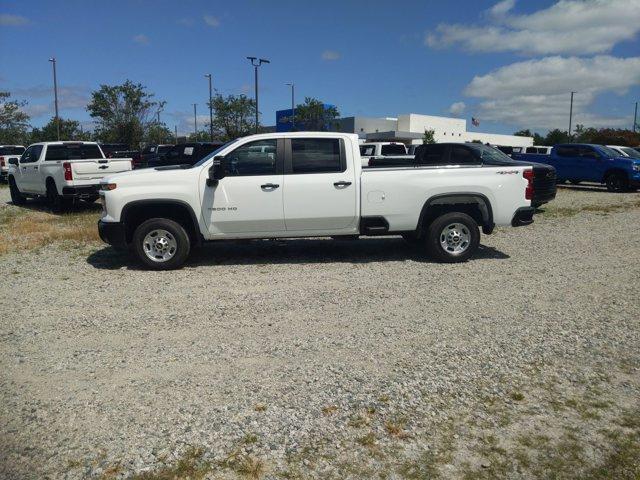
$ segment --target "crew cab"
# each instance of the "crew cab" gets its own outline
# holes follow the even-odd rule
[[[517,160],[541,162],[555,167],[559,184],[566,181],[576,184],[583,182],[589,182],[604,183],[609,191],[616,192],[621,192],[640,187],[640,159],[622,156],[619,152],[602,145],[588,144],[560,144],[553,147],[550,155],[522,154],[514,154],[513,158]]]
[[[395,142],[368,142],[359,145],[360,153],[363,166],[367,166],[368,162],[371,157],[390,156],[403,156],[407,155],[407,149],[404,144]]]
[[[9,160],[15,158],[19,158],[25,150],[25,147],[21,145],[0,145],[0,181],[6,182],[7,178],[9,169]]]
[[[99,234],[104,241],[118,247],[131,249],[142,263],[152,269],[175,269],[185,262],[192,247],[206,241],[237,239],[312,237],[320,236],[353,238],[362,235],[399,235],[423,248],[438,260],[445,262],[464,262],[477,250],[480,238],[479,227],[488,235],[497,226],[519,226],[533,223],[533,172],[531,167],[504,165],[444,165],[362,168],[357,135],[325,132],[292,132],[254,135],[230,142],[192,166],[161,167],[133,171],[107,177],[101,183],[103,214],[98,224]]]
[[[100,180],[107,175],[132,170],[131,158],[105,158],[98,144],[94,142],[44,142],[30,145],[19,159],[11,159],[8,179],[12,202],[17,205],[23,204],[28,197],[46,196],[52,209],[60,210],[75,198],[91,202],[97,200]]]

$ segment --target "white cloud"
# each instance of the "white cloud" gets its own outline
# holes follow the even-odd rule
[[[194,23],[193,19],[191,18],[182,18],[177,21],[177,23],[180,25],[187,27],[191,27]]]
[[[26,17],[20,15],[4,14],[0,14],[0,26],[23,26],[27,25],[31,23]]]
[[[515,0],[503,0],[492,7],[489,11],[489,18],[493,23],[487,26],[482,26],[455,24],[440,24],[435,31],[426,35],[425,44],[433,48],[444,48],[458,45],[467,51],[476,52],[494,52],[509,51],[527,54],[594,54],[608,52],[619,42],[633,39],[640,29],[640,0],[561,0],[549,7],[529,14],[518,15],[510,13],[515,4]]]
[[[143,34],[139,34],[135,36],[134,35],[133,40],[134,42],[141,45],[148,45],[150,42],[149,38],[145,35]]]
[[[607,56],[598,56],[593,58],[561,57],[547,57],[542,59],[519,62],[499,68],[485,75],[474,77],[465,90],[466,95],[481,99],[478,108],[478,116],[482,119],[532,128],[567,128],[570,94],[572,90],[577,92],[574,98],[574,124],[581,123],[590,126],[617,126],[629,121],[627,119],[604,116],[587,112],[588,108],[599,94],[609,92],[621,95],[626,93],[630,87],[640,84],[640,57],[622,58]]]
[[[331,50],[326,50],[322,52],[321,58],[326,61],[334,61],[340,59],[341,55],[339,52]]]
[[[216,17],[211,15],[204,15],[203,18],[204,21],[207,25],[215,28],[220,26],[220,22],[219,18]]]
[[[456,102],[451,105],[448,110],[449,113],[455,116],[459,116],[463,114],[466,108],[466,104],[465,103],[460,101],[461,102]]]

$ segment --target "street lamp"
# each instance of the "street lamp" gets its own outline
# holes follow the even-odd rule
[[[210,124],[210,139],[213,143],[213,128],[212,121],[213,123],[212,104],[212,75],[210,74],[206,74],[204,75],[207,79],[208,77],[209,91],[209,102]]]
[[[57,140],[60,141],[60,130],[58,106],[57,80],[56,67],[56,61],[55,57],[49,59],[50,62],[52,62],[53,70],[54,92],[55,110],[55,114],[57,134]]]
[[[291,122],[291,130],[294,131],[295,129],[295,103],[294,99],[295,91],[295,85],[292,81],[292,83],[286,83],[286,85],[291,87],[291,107],[292,111]]]
[[[193,141],[197,141],[197,104],[195,103],[193,104],[194,110],[194,124],[195,140]]]
[[[572,126],[572,114],[573,102],[574,94],[578,92],[572,91],[571,92],[570,109],[569,128],[568,134],[569,138],[569,142],[572,143],[572,136],[571,132]]]
[[[246,57],[251,63],[254,67],[255,81],[255,108],[256,126],[255,124],[256,133],[258,133],[259,127],[259,121],[258,92],[258,67],[265,63],[270,63],[270,61],[266,59],[254,57]]]

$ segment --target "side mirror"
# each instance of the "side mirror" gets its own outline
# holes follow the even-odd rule
[[[225,177],[227,171],[226,160],[224,156],[214,156],[213,163],[208,172],[207,186],[212,187],[218,185],[219,181]]]
[[[18,166],[19,162],[20,161],[16,158],[11,158],[8,160],[8,164],[16,166]]]

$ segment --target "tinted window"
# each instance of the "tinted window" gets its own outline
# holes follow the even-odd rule
[[[23,147],[19,147],[10,146],[6,147],[0,147],[0,155],[21,155],[25,152],[25,148]]]
[[[155,146],[146,146],[142,151],[141,153],[143,154],[147,154],[154,153],[156,149],[156,147]]]
[[[363,156],[373,156],[375,153],[375,146],[371,145],[364,145],[360,146],[360,154]]]
[[[293,173],[317,173],[340,172],[345,170],[342,165],[340,151],[340,139],[310,138],[308,139],[291,139],[292,155],[292,167]]]
[[[475,152],[481,159],[483,164],[492,165],[512,165],[513,161],[512,158],[496,148],[481,144],[471,143],[466,146]]]
[[[480,162],[469,149],[463,146],[455,145],[451,147],[450,159],[449,163],[454,165],[471,164],[476,164],[480,163]]]
[[[599,146],[598,148],[602,154],[612,157],[619,157],[623,156],[621,153],[616,150],[610,148],[605,146]],[[591,149],[591,147],[584,147],[587,148]],[[598,150],[594,149],[592,149],[596,151]]]
[[[527,147],[526,149],[526,153],[538,153],[538,149],[535,147]]]
[[[22,155],[20,161],[20,163],[27,163],[31,162],[32,155],[34,147],[28,147]]]
[[[441,165],[445,163],[446,145],[430,144],[421,146],[424,147],[418,152],[416,152],[416,157],[417,163],[427,165]]]
[[[157,149],[157,153],[160,154],[164,154],[168,152],[172,147],[173,146],[158,146]]]
[[[632,148],[628,147],[622,147],[621,150],[631,158],[640,159],[640,152],[637,151]]]
[[[496,148],[508,155],[511,155],[513,152],[513,147],[509,146],[497,146]]]
[[[270,139],[268,140],[259,140],[243,145],[225,156],[227,167],[227,175],[234,176],[267,175],[276,173],[276,163],[277,139]]]
[[[381,154],[384,155],[405,155],[406,153],[406,149],[404,145],[398,144],[393,144],[389,145],[382,145],[381,150]]]
[[[565,157],[575,157],[579,155],[579,150],[577,146],[570,146],[564,145],[566,146],[559,146],[556,148],[556,152],[558,156]]]
[[[103,158],[99,148],[94,144],[63,144],[61,145],[49,145],[47,148],[45,160],[51,161],[58,160],[92,159],[99,158]]]

